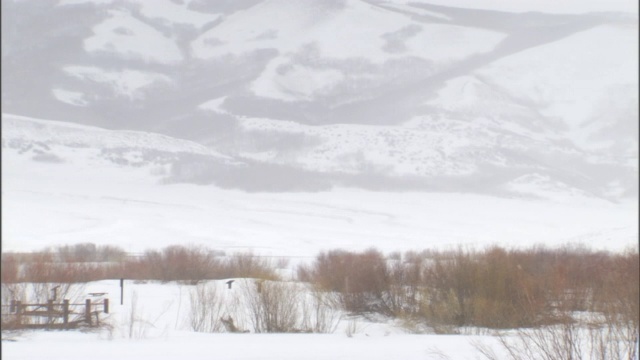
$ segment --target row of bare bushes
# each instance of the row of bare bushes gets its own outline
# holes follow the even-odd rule
[[[433,251],[397,253],[387,257],[375,249],[362,252],[350,252],[338,250],[320,253],[313,263],[299,267],[298,275],[301,280],[312,283],[325,290],[338,293],[344,310],[354,313],[376,313],[422,321],[431,325],[470,326],[488,328],[509,328],[534,327],[571,321],[573,312],[588,312],[601,314],[612,319],[625,318],[637,327],[639,315],[639,259],[637,250],[620,253],[593,251],[578,247],[555,249],[540,247],[516,250],[494,247],[483,250],[460,249],[452,251]]]
[[[235,277],[246,277],[268,279],[278,279],[277,269],[288,265],[282,261],[276,262],[270,258],[255,256],[250,253],[244,253],[228,255],[202,247],[190,246],[170,246],[160,250],[149,250],[139,255],[129,255],[121,249],[112,246],[98,247],[92,244],[82,244],[73,246],[67,246],[30,253],[2,253],[1,283],[77,283],[109,279],[123,278],[137,280],[182,281],[197,281],[211,279],[221,279]]]
[[[579,247],[547,248],[538,246],[525,249],[508,249],[494,247],[482,250],[466,249],[396,253],[387,256],[374,249],[361,252],[336,250],[320,253],[312,263],[301,265],[297,270],[298,279],[323,292],[335,295],[342,310],[354,314],[377,313],[435,327],[462,327],[503,328],[535,327],[572,321],[575,312],[598,313],[611,321],[624,319],[637,327],[639,315],[639,259],[637,250],[618,253],[591,250]],[[82,244],[57,248],[28,254],[3,253],[2,258],[2,283],[76,283],[106,279],[122,278],[138,280],[185,281],[196,283],[201,280],[235,278],[278,279],[278,271],[288,264],[246,253],[230,255],[195,246],[170,246],[161,250],[150,250],[137,256],[131,256],[117,248]]]

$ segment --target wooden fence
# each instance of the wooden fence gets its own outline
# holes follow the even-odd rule
[[[109,299],[105,299],[101,302],[93,302],[87,298],[84,303],[78,304],[70,303],[70,301],[65,299],[62,303],[55,303],[51,299],[45,304],[35,304],[23,303],[20,301],[12,300],[9,306],[2,306],[2,325],[3,329],[72,329],[83,325],[91,327],[95,327],[100,326],[100,313],[109,314]]]

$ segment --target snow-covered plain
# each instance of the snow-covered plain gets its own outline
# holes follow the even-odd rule
[[[235,359],[239,360],[260,359],[296,360],[303,359],[336,359],[407,360],[440,359],[447,355],[451,359],[476,359],[477,351],[476,344],[481,343],[494,347],[500,353],[497,339],[489,334],[477,335],[438,335],[412,334],[391,324],[344,317],[338,321],[335,332],[325,334],[203,333],[193,332],[189,324],[190,294],[196,286],[173,283],[164,284],[124,282],[124,306],[119,303],[120,293],[119,280],[108,280],[88,284],[83,293],[98,292],[107,292],[110,299],[110,312],[106,319],[112,329],[92,332],[37,331],[3,335],[16,341],[2,341],[2,356],[7,359],[48,359],[55,360],[84,359],[173,359],[178,357],[188,359]],[[217,286],[231,299],[240,291],[241,282],[236,282],[231,290],[226,290],[225,280],[208,282],[208,286]],[[252,328],[248,322],[241,324],[236,319],[236,324],[245,329]]]
[[[545,244],[552,246],[578,242],[599,249],[619,250],[637,243],[637,203],[631,201],[616,203],[587,197],[559,195],[553,200],[536,200],[455,193],[405,192],[380,192],[343,188],[326,192],[254,193],[190,184],[161,184],[162,166],[142,162],[137,166],[125,166],[100,158],[98,149],[63,146],[62,142],[48,144],[50,161],[35,152],[3,147],[2,162],[3,250],[28,251],[52,245],[88,242],[121,246],[131,253],[178,243],[202,244],[219,250],[252,249],[256,252],[276,256],[314,256],[319,250],[339,248],[355,250],[376,247],[385,252],[470,245],[479,247],[495,244],[511,247]],[[168,141],[167,145],[190,150],[191,144]],[[99,143],[108,144],[110,132],[104,131]],[[150,141],[166,140],[149,136],[135,139]],[[192,151],[202,151],[195,146]]]

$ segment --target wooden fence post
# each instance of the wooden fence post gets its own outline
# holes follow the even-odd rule
[[[22,325],[22,315],[23,309],[22,302],[20,301],[16,301],[15,307],[16,306],[17,319],[18,325]]]
[[[69,300],[67,299],[66,298],[63,302],[63,322],[65,329],[68,325],[69,315]]]
[[[53,323],[55,323],[54,309],[53,300],[51,300],[51,299],[47,301],[47,305],[46,320],[47,328],[50,328]]]
[[[91,316],[91,301],[90,299],[86,299],[85,302],[85,319],[87,322],[90,327],[92,323]]]
[[[104,313],[107,314],[109,313],[109,299],[105,298],[104,301],[103,305]]]
[[[16,300],[11,300],[10,307],[10,313],[15,313],[16,311]]]

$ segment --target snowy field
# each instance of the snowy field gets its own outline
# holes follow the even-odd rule
[[[84,292],[107,292],[111,300],[110,311],[107,320],[114,328],[92,332],[28,331],[7,336],[16,341],[3,341],[3,358],[10,359],[170,359],[179,357],[189,359],[366,359],[378,360],[401,359],[407,360],[430,359],[443,359],[445,355],[452,359],[475,359],[477,354],[476,343],[484,343],[500,350],[496,339],[489,335],[423,335],[411,334],[392,324],[345,318],[339,322],[335,332],[328,334],[264,334],[196,333],[191,330],[188,323],[190,302],[189,295],[194,286],[173,283],[165,284],[141,284],[125,283],[124,305],[119,304],[120,289],[118,280],[90,283]],[[232,290],[221,290],[230,292],[239,291],[237,284]],[[132,301],[134,292],[137,299],[137,306]],[[224,288],[223,279],[217,284]],[[135,320],[131,321],[134,308]]]
[[[593,198],[558,196],[556,200],[536,200],[453,193],[377,192],[343,188],[327,192],[273,193],[252,193],[188,184],[161,185],[149,174],[150,168],[122,167],[104,162],[92,163],[73,153],[66,155],[67,163],[37,162],[6,149],[3,153],[2,193],[3,219],[3,251],[31,251],[58,244],[73,244],[86,242],[119,246],[130,252],[140,252],[178,243],[204,245],[213,249],[229,251],[250,249],[259,254],[277,256],[312,257],[324,249],[362,250],[373,246],[384,252],[438,248],[454,248],[460,245],[479,247],[496,244],[511,247],[545,244],[551,246],[580,243],[595,249],[622,250],[637,243],[638,225],[638,204],[634,202],[615,203]]]

